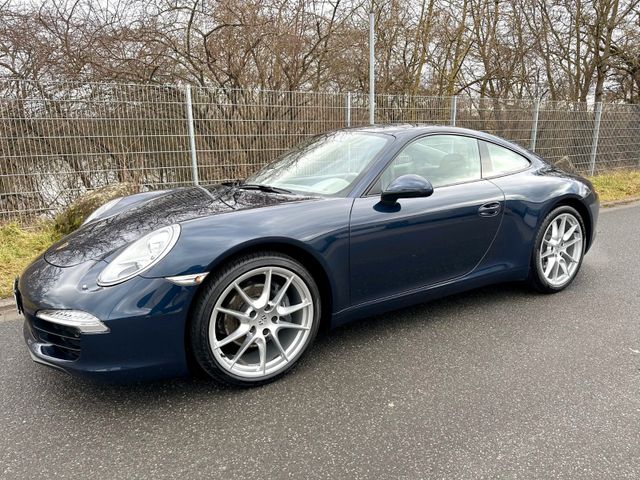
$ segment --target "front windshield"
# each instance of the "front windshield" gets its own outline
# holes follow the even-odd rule
[[[256,184],[296,191],[315,194],[332,195],[342,191],[351,186],[360,173],[364,171],[374,158],[382,149],[391,137],[385,135],[352,131],[340,131],[318,136],[287,152],[274,162],[265,166],[246,180],[246,184]]]

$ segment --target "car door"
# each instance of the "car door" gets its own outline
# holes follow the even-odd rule
[[[482,179],[480,157],[477,140],[471,137],[452,135],[431,135],[415,140],[402,149],[364,196],[354,201],[350,222],[350,264],[351,300],[354,305],[409,291],[423,288],[462,276],[472,271],[488,250],[500,226],[505,196],[492,182]],[[397,205],[389,206],[380,203],[380,192],[398,176],[409,173],[421,175],[433,183],[434,193],[429,197],[399,199]]]

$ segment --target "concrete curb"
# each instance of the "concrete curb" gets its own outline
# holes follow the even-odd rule
[[[602,208],[609,208],[618,206],[627,205],[638,202],[640,204],[640,196],[636,197],[631,197],[624,199],[612,201],[604,202],[600,203]],[[0,313],[8,310],[13,310],[15,307],[14,298],[7,298],[5,299],[0,299]]]
[[[624,199],[604,202],[600,203],[603,208],[608,208],[623,205],[631,204],[636,202],[640,202],[640,196],[636,196],[634,197],[629,197]]]
[[[12,307],[15,305],[14,300],[13,298],[6,298],[4,299],[0,299],[0,309],[3,309],[7,307]]]
[[[3,313],[9,311],[14,311],[15,309],[15,303],[13,298],[6,298],[4,299],[0,299],[0,313]]]

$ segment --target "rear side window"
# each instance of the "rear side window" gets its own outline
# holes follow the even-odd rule
[[[486,147],[489,157],[485,163],[483,170],[483,177],[488,177],[501,175],[516,172],[528,168],[530,163],[526,158],[510,150],[491,143],[483,142]]]

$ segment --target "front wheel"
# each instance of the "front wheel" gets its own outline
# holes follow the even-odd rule
[[[214,379],[222,383],[244,386],[255,386],[271,381],[282,375],[296,363],[315,338],[319,324],[321,303],[319,292],[314,280],[305,268],[291,257],[277,253],[264,252],[242,257],[226,266],[212,278],[201,293],[195,306],[190,327],[190,340],[193,353],[199,365]]]
[[[585,249],[584,235],[585,229],[582,217],[574,208],[567,206],[560,206],[552,211],[544,220],[537,234],[531,260],[531,266],[530,283],[539,291],[546,293],[554,293],[563,290],[574,280],[581,266]]]

